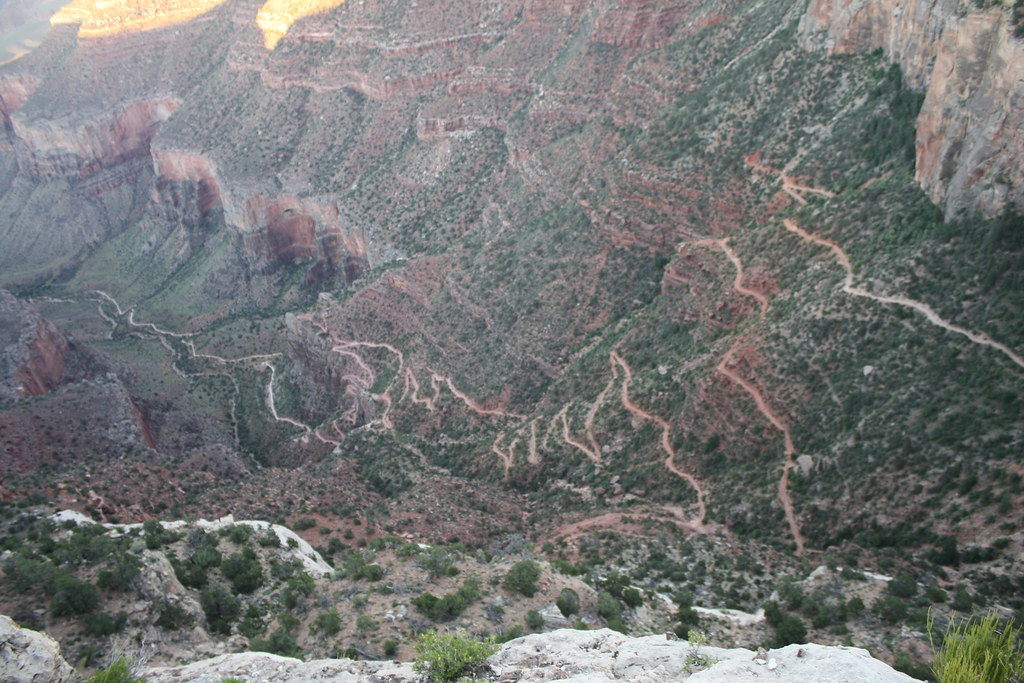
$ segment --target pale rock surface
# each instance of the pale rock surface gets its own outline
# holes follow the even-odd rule
[[[216,531],[236,525],[249,526],[257,532],[273,531],[283,547],[292,549],[294,555],[303,565],[304,570],[314,576],[323,577],[332,575],[334,570],[308,542],[286,527],[259,520],[235,520],[231,514],[213,521],[200,519],[194,521],[180,520],[159,522],[164,529],[179,531],[194,527],[209,531]],[[64,510],[51,515],[51,519],[58,524],[70,521],[76,524],[94,524],[97,523],[81,513],[71,510]],[[105,523],[101,525],[118,535],[134,529],[141,529],[143,524],[121,524]]]
[[[78,679],[73,670],[61,656],[60,647],[57,642],[45,634],[19,627],[9,617],[0,615],[0,681],[7,683],[60,683]]]
[[[247,652],[220,656],[183,666],[154,668],[146,670],[143,675],[149,683],[220,683],[224,678],[233,677],[252,683],[299,683],[317,681],[330,681],[340,683],[391,681],[395,683],[419,680],[410,663],[380,662],[360,662],[346,659],[314,660],[309,662],[267,653]]]
[[[741,657],[721,662],[706,670],[694,674],[688,679],[693,683],[742,683],[768,680],[782,682],[849,683],[912,683],[916,680],[875,659],[865,650],[857,648],[824,646],[815,644],[802,645],[790,645],[780,649],[769,651],[766,656],[759,658]]]
[[[496,680],[525,682],[566,681],[574,683],[692,681],[699,683],[766,680],[788,683],[813,681],[817,683],[912,683],[913,679],[897,672],[860,649],[813,645],[789,646],[759,657],[749,650],[700,647],[699,654],[719,661],[705,671],[688,672],[686,658],[697,650],[689,643],[660,636],[629,637],[610,630],[580,631],[567,629],[526,636],[506,643],[488,662]],[[320,660],[306,662],[264,653],[243,653],[222,656],[184,666],[150,669],[143,674],[150,683],[219,683],[225,677],[236,677],[251,683],[298,683],[318,681],[413,683],[420,680],[409,663]]]

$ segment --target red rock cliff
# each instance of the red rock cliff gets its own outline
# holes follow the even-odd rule
[[[888,57],[900,64],[910,85],[925,92],[925,100],[917,124],[917,178],[924,189],[950,219],[965,210],[988,216],[997,215],[1010,205],[1024,210],[1024,40],[1014,37],[1010,6],[979,9],[973,2],[914,0],[905,3],[894,0],[813,0],[801,24],[804,45],[837,53],[863,52],[882,48]]]

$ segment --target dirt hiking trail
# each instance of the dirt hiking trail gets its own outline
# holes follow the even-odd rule
[[[783,223],[786,229],[806,240],[829,248],[845,271],[845,275],[842,290],[851,295],[871,299],[882,303],[898,305],[913,309],[920,313],[931,323],[950,332],[965,336],[972,342],[995,349],[1003,354],[1018,366],[1024,368],[1024,358],[1005,345],[994,340],[986,334],[972,331],[949,322],[940,316],[928,305],[900,295],[891,296],[877,295],[854,285],[854,274],[849,257],[839,245],[830,240],[807,232],[801,228],[792,219],[784,219]]]
[[[706,516],[706,507],[703,488],[699,481],[693,475],[678,467],[675,462],[676,454],[671,443],[671,425],[664,419],[644,410],[632,401],[629,395],[629,387],[632,380],[632,370],[628,363],[613,349],[610,353],[610,360],[614,369],[617,364],[621,368],[624,376],[621,388],[621,401],[626,410],[640,419],[653,422],[661,428],[662,432],[660,444],[666,455],[663,463],[668,470],[688,483],[695,491],[697,495],[697,514],[691,524],[699,527],[704,525]]]

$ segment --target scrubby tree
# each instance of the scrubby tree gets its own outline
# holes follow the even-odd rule
[[[580,601],[578,593],[574,590],[570,588],[562,588],[556,601],[556,605],[564,617],[567,618],[574,614],[578,614],[580,609]]]
[[[212,632],[226,635],[230,633],[232,624],[237,617],[241,609],[241,601],[221,582],[212,582],[203,588],[200,594],[200,603]]]
[[[318,631],[325,636],[332,636],[337,634],[341,628],[341,619],[336,608],[332,608],[328,610],[320,612],[314,620],[312,625],[314,629]]]
[[[510,591],[519,593],[527,597],[532,597],[537,591],[536,583],[541,573],[540,567],[534,560],[523,560],[514,564],[505,576],[502,584],[504,588]]]
[[[534,609],[527,612],[525,619],[525,623],[528,628],[534,631],[538,631],[544,627],[544,619],[542,615]]]
[[[252,548],[246,548],[240,553],[234,553],[224,559],[221,565],[221,570],[225,577],[231,581],[235,593],[250,594],[264,583],[264,574],[259,560]]]

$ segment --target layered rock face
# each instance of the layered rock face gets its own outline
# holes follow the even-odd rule
[[[976,3],[959,0],[916,0],[906,3],[883,0],[855,0],[848,2],[813,0],[801,24],[804,44],[839,54],[883,49],[888,57],[900,64],[911,86],[926,93],[917,125],[917,179],[931,199],[943,208],[947,218],[955,218],[963,212],[994,216],[1009,208],[1024,209],[1024,73],[1024,40],[1015,36],[1009,4],[980,9]]]
[[[88,178],[103,169],[111,168],[141,157],[148,161],[149,145],[161,123],[171,115],[181,102],[171,98],[158,98],[130,104],[116,111],[100,115],[88,121],[43,121],[30,122],[22,120],[16,115],[12,119],[12,133],[17,142],[15,146],[21,170],[41,182],[60,177]],[[95,192],[98,188],[93,187],[86,190]]]

